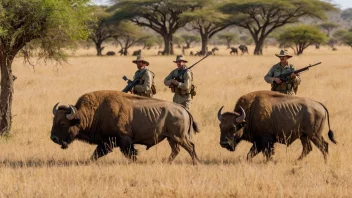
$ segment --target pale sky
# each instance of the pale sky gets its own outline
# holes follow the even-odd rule
[[[339,5],[341,9],[352,8],[352,0],[334,0],[332,1],[334,4],[338,4]]]
[[[331,0],[331,2],[338,5],[338,7],[339,5],[341,9],[352,8],[352,0]],[[106,4],[110,1],[108,0],[91,0],[97,4]]]

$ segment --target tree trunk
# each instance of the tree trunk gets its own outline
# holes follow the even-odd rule
[[[231,41],[227,40],[227,49],[230,49],[231,47]]]
[[[264,44],[265,37],[261,37],[257,40],[255,40],[255,44],[254,55],[261,55],[263,54],[262,51]]]
[[[208,34],[201,34],[201,43],[202,41],[201,55],[203,55],[207,53],[208,51]]]
[[[0,58],[1,78],[1,82],[0,103],[0,135],[3,135],[9,133],[11,128],[12,120],[12,104],[14,89],[13,87],[14,77],[12,74],[12,70],[11,68],[12,64],[12,60],[5,56],[1,55]]]
[[[164,45],[164,49],[162,53],[164,55],[169,55],[170,53],[170,40],[168,36],[169,35],[163,35]]]
[[[105,47],[101,47],[102,42],[97,42],[96,44],[95,42],[97,52],[97,56],[102,56],[102,52],[104,48]]]
[[[169,35],[170,49],[170,55],[173,55],[174,53],[173,37],[173,35]]]

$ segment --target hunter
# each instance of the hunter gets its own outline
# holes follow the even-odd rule
[[[301,82],[301,80],[298,75],[298,74],[293,73],[289,76],[286,78],[290,78],[287,81],[283,82],[278,78],[281,74],[289,72],[293,72],[295,69],[293,65],[288,63],[288,59],[292,57],[288,52],[287,50],[281,50],[279,54],[275,54],[280,60],[280,62],[274,65],[269,71],[264,78],[264,79],[267,83],[271,84],[272,89],[270,90],[290,95],[296,95],[297,89],[298,91],[298,86]]]

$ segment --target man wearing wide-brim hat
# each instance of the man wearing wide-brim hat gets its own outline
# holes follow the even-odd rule
[[[293,56],[289,54],[287,50],[282,50],[278,53],[280,54],[275,54],[280,60],[280,62],[274,65],[269,71],[264,78],[267,83],[271,84],[272,89],[270,90],[290,95],[295,95],[297,91],[298,87],[298,86],[301,82],[301,80],[297,74],[293,73],[292,73],[290,77],[289,75],[287,81],[283,82],[278,78],[281,74],[291,72],[295,70],[294,66],[293,65],[288,63],[288,59],[292,57]]]
[[[148,97],[153,97],[153,95],[157,92],[155,91],[154,78],[155,76],[153,72],[148,69],[149,63],[150,62],[146,61],[142,55],[138,55],[136,59],[136,60],[131,61],[136,64],[138,69],[135,73],[133,79],[141,74],[141,72],[146,72],[141,76],[139,78],[136,84],[133,88],[132,93],[138,95]]]
[[[174,93],[173,102],[180,104],[189,109],[190,107],[193,96],[191,93],[192,84],[193,80],[193,75],[191,71],[192,70],[187,69],[187,68],[186,63],[188,62],[185,57],[186,56],[180,55],[176,56],[176,61],[172,61],[177,64],[177,68],[170,73],[164,80],[164,84],[169,87],[170,87],[172,92]],[[174,79],[181,71],[186,69],[188,70],[182,75],[176,79]]]

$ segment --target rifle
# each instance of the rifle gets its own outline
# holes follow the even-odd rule
[[[133,81],[129,80],[126,76],[121,77],[124,78],[122,79],[128,82],[128,85],[121,91],[127,93],[129,91],[133,88],[141,76],[143,76],[143,74],[147,71],[146,67],[141,73],[136,76],[135,77]]]
[[[300,69],[294,71],[281,74],[276,78],[278,78],[283,82],[279,84],[274,81],[273,83],[272,90],[275,91],[278,86],[284,82],[288,81],[289,80],[288,77],[293,73],[298,74],[304,71],[306,71],[310,69],[308,68],[321,64],[321,62],[318,62],[318,63],[304,67]]]
[[[185,69],[184,69],[180,72],[179,72],[177,76],[172,79],[176,79],[183,75],[185,72],[193,67],[206,58],[211,55],[211,53],[207,53],[206,56],[205,56],[201,59],[189,67]]]
[[[171,79],[177,80],[180,76],[184,75],[184,73],[188,70],[192,68],[200,62],[206,58],[211,55],[211,53],[207,53],[206,56],[205,56],[201,59],[189,67],[185,69],[184,69],[180,72],[173,78]],[[174,85],[172,84],[170,84],[169,88],[174,89]]]

